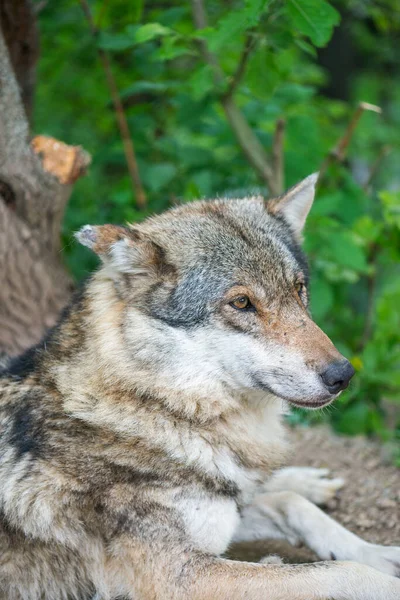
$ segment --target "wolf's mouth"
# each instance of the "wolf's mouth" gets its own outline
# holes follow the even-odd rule
[[[261,389],[268,392],[273,395],[278,397],[297,407],[302,408],[313,410],[321,408],[330,404],[340,395],[341,391],[334,393],[335,394],[330,393],[324,396],[322,399],[310,401],[302,400],[295,400],[284,394],[280,391],[274,391],[274,389],[265,383],[258,376],[254,375],[252,377],[255,383],[257,388]]]
[[[289,403],[295,406],[300,408],[313,409],[317,409],[321,408],[330,404],[336,399],[337,395],[334,395],[324,400],[316,401],[302,401],[288,400]]]

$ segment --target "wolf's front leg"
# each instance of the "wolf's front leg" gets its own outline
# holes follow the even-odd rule
[[[234,541],[239,541],[270,538],[275,539],[285,539],[294,545],[300,542],[304,543],[317,554],[319,558],[326,560],[350,560],[369,565],[383,572],[393,576],[400,576],[400,547],[387,547],[369,544],[343,527],[306,499],[294,492],[277,492],[258,495],[251,506],[245,507],[242,514],[242,521],[239,529],[235,534]]]
[[[194,551],[170,542],[166,545],[155,545],[133,549],[132,544],[119,544],[118,554],[113,547],[113,560],[119,564],[115,564],[115,573],[124,578],[128,597],[135,600],[328,600],[398,600],[400,596],[400,580],[383,574],[370,567],[350,562],[326,562],[303,565],[269,565],[232,561]]]

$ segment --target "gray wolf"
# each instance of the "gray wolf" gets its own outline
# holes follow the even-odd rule
[[[141,600],[310,600],[314,599],[391,600],[400,599],[400,549],[374,546],[353,535],[317,508],[343,483],[317,470],[281,469],[288,449],[281,417],[290,403],[314,409],[331,403],[348,384],[354,370],[310,317],[308,310],[308,269],[300,244],[303,226],[313,200],[316,178],[314,174],[281,196],[266,203],[260,198],[202,201],[181,206],[134,226],[84,226],[76,237],[100,256],[101,265],[45,341],[9,366],[1,376],[0,413],[0,598],[6,600],[128,599]],[[282,538],[308,544],[322,559],[317,564],[289,566],[268,559],[261,564],[234,562],[222,557],[231,542],[262,537]]]

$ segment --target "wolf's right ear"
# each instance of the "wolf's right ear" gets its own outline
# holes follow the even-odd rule
[[[315,189],[318,179],[319,173],[314,173],[303,180],[291,188],[285,194],[266,202],[267,211],[276,216],[282,216],[289,225],[297,238],[301,240],[301,234],[305,224],[306,219],[313,203],[315,195]]]
[[[85,224],[75,235],[76,239],[83,245],[89,248],[99,256],[103,262],[116,273],[123,273],[135,275],[144,275],[155,274],[160,268],[163,257],[163,250],[138,230],[133,228],[111,225],[94,226]]]

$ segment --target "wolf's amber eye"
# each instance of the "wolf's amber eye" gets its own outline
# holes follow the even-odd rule
[[[298,282],[295,284],[295,288],[299,297],[302,302],[304,302],[305,298],[306,287],[305,286],[302,282]]]
[[[233,307],[239,310],[248,310],[253,308],[253,306],[247,296],[240,296],[234,300],[230,303]]]

